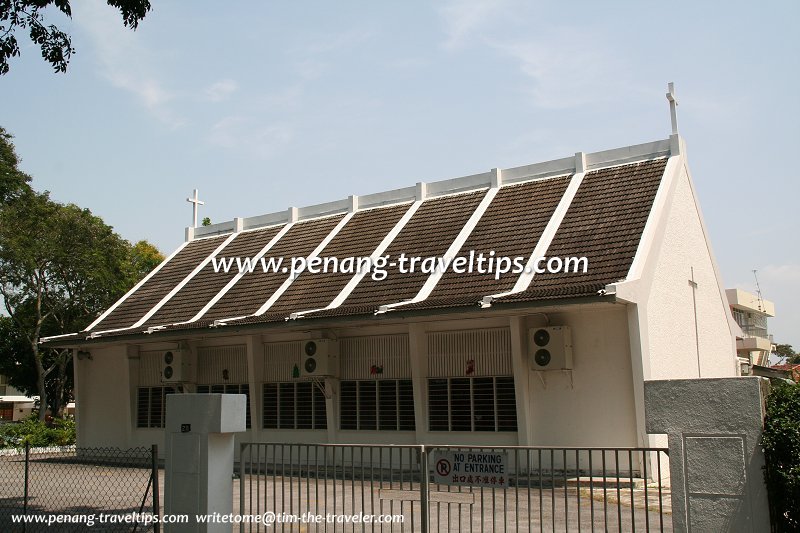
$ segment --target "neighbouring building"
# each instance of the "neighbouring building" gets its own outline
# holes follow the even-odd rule
[[[36,399],[28,397],[20,391],[9,384],[6,376],[0,375],[0,422],[18,421],[31,414],[35,407]]]
[[[475,444],[484,445],[632,446],[656,443],[644,425],[643,382],[652,379],[736,376],[739,372],[733,321],[703,221],[681,138],[676,134],[664,140],[429,183],[187,230],[186,242],[84,331],[46,340],[47,345],[73,348],[79,446],[137,446],[163,442],[165,395],[184,392],[225,392],[248,394],[247,432],[237,437],[243,441]],[[317,271],[290,276],[292,258],[300,258]],[[350,258],[368,258],[371,269],[355,272]],[[448,269],[433,268],[439,258],[448,259]]]
[[[768,332],[767,318],[775,316],[775,307],[773,302],[762,298],[758,295],[739,289],[734,288],[725,290],[733,318],[741,330],[741,334],[736,336],[736,351],[740,362],[742,375],[749,375],[754,365],[765,367],[769,366],[769,357],[773,347],[772,337]]]
[[[770,370],[776,370],[785,373],[785,377],[792,380],[797,383],[800,383],[800,364],[785,363],[781,363],[769,367]]]

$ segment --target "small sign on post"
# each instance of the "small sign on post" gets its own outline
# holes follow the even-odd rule
[[[476,451],[437,451],[434,458],[434,483],[450,485],[491,487],[504,488],[509,486],[508,471],[508,454],[504,451]]]

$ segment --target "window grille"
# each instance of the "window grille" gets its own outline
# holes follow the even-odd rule
[[[276,429],[327,429],[326,402],[322,390],[310,381],[301,381],[297,382],[281,382],[263,383],[263,414],[262,427]]]
[[[412,380],[403,379],[397,380],[387,379],[385,380],[350,380],[342,381],[340,385],[340,429],[348,430],[414,431],[415,425]]]
[[[470,377],[466,378],[429,378],[429,431],[490,431],[494,432],[517,431],[515,392],[513,377]]]

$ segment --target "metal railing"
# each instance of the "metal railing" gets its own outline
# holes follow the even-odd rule
[[[520,532],[549,531],[671,531],[669,493],[663,482],[667,472],[667,448],[603,448],[493,447],[254,443],[241,444],[239,471],[239,514],[252,519],[240,523],[240,531],[421,531]],[[440,469],[440,462],[462,452],[466,456],[494,454],[502,458],[502,476],[449,476],[449,469]]]

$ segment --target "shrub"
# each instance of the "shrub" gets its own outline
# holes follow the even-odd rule
[[[800,385],[780,384],[774,387],[768,398],[764,432],[762,438],[766,461],[765,478],[770,502],[773,531],[800,531],[800,463]]]
[[[0,448],[23,448],[27,442],[31,447],[64,446],[75,443],[75,424],[73,419],[55,419],[51,427],[40,421],[33,415],[18,423],[7,423],[0,426]]]

